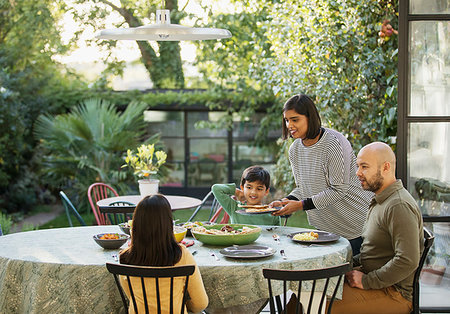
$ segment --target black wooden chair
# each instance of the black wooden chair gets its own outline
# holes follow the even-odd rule
[[[152,287],[145,285],[144,278],[155,278],[155,287],[157,303],[157,314],[161,313],[163,310],[161,307],[161,294],[165,295],[170,294],[170,313],[174,313],[173,304],[173,285],[175,277],[185,277],[185,284],[183,290],[183,297],[181,305],[181,314],[184,313],[185,306],[187,299],[187,289],[190,275],[194,274],[195,266],[193,265],[166,267],[149,267],[129,265],[109,263],[105,263],[109,272],[113,274],[115,281],[120,293],[126,313],[128,313],[128,302],[119,280],[119,275],[126,276],[131,298],[135,313],[138,313],[138,310],[132,284],[129,277],[140,277],[141,287],[143,293],[143,297],[145,305],[145,312],[149,313],[146,291]],[[170,278],[170,291],[160,291],[159,282],[159,278]]]
[[[419,283],[420,275],[422,269],[425,261],[435,238],[432,232],[424,227],[424,249],[421,256],[419,263],[414,275],[413,284],[413,298],[412,302],[413,308],[411,314],[418,314],[422,312],[431,313],[436,311],[436,309],[419,309],[419,303],[420,287]]]
[[[121,208],[122,209],[135,208],[136,204],[126,201],[116,201],[111,203],[107,206],[111,206],[110,212],[105,213],[108,217],[109,221],[110,221],[115,225],[126,222],[132,218],[132,214],[122,213],[120,213]],[[113,210],[114,207],[118,209],[118,211]]]
[[[339,286],[345,273],[350,270],[350,263],[346,263],[338,266],[320,269],[310,270],[289,270],[267,269],[263,269],[263,276],[268,279],[269,295],[270,313],[273,314],[277,313],[275,309],[275,302],[276,300],[278,313],[284,313],[286,308],[287,302],[286,298],[288,289],[287,286],[287,282],[292,281],[297,281],[298,285],[296,309],[295,313],[303,313],[303,309],[307,309],[308,314],[311,312],[317,280],[326,279],[323,291],[321,297],[319,307],[319,313],[321,313],[323,306],[326,305],[327,297],[327,289],[330,283],[330,278],[334,277],[338,277],[338,278],[331,297],[328,309],[329,314]],[[312,281],[312,287],[310,297],[306,307],[300,303],[302,281]],[[272,280],[283,281],[283,303],[278,295],[274,297],[272,287]]]

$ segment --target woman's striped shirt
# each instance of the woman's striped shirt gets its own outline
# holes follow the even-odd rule
[[[331,232],[349,239],[357,238],[361,235],[369,204],[373,196],[372,192],[364,191],[356,175],[357,168],[356,163],[356,157],[348,140],[339,132],[325,128],[322,136],[317,143],[310,146],[304,146],[301,139],[296,139],[290,147],[289,152],[289,158],[297,187],[289,194],[300,200],[311,198],[315,208],[307,211],[309,223],[320,230]]]

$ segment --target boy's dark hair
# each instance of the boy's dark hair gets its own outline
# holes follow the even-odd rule
[[[306,116],[308,119],[308,127],[306,137],[308,139],[312,139],[320,134],[321,124],[321,119],[318,111],[316,106],[311,98],[306,95],[302,94],[298,94],[293,96],[286,101],[283,108],[283,113],[289,110],[293,110],[299,114]],[[282,129],[282,138],[285,139],[289,138],[291,136],[285,122],[283,116]]]
[[[263,183],[265,185],[266,189],[269,189],[270,185],[270,175],[268,171],[262,167],[260,166],[253,166],[246,168],[243,172],[240,184],[242,187],[247,182],[252,182],[259,181]]]

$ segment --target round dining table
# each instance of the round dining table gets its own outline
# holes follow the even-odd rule
[[[100,233],[115,233],[121,231],[117,225],[49,229],[16,233],[0,237],[0,313],[124,313],[120,295],[112,276],[105,267],[105,262],[115,262],[115,256],[121,250],[104,250],[93,240],[93,236]],[[329,243],[306,245],[298,244],[286,235],[306,230],[301,228],[274,226],[262,226],[261,236],[252,244],[269,246],[276,250],[275,254],[263,258],[251,259],[236,259],[223,256],[219,251],[225,247],[205,245],[194,239],[194,245],[187,248],[193,253],[200,270],[209,299],[208,313],[242,313],[246,306],[261,305],[268,297],[267,280],[263,279],[262,268],[287,269],[316,269],[338,265],[351,260],[351,249],[348,241],[344,237]],[[279,235],[280,241],[274,241],[274,234]],[[280,253],[281,249],[286,253],[284,258]]]
[[[108,213],[133,213],[135,207],[144,196],[138,195],[121,195],[123,196],[111,197],[100,200],[96,203],[99,208],[101,212]],[[170,203],[172,210],[191,209],[199,206],[202,202],[201,200],[193,197],[172,195],[164,195]]]

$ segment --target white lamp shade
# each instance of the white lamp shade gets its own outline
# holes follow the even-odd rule
[[[100,39],[115,40],[168,41],[204,40],[221,39],[231,37],[231,32],[225,29],[209,28],[194,28],[170,23],[170,10],[156,10],[156,24],[147,26],[142,26],[134,28],[125,28],[109,29],[103,30],[96,34],[96,37]]]
[[[207,40],[228,38],[231,37],[231,32],[225,29],[209,28],[195,28],[187,27],[175,24],[156,24],[152,25],[144,26],[133,28],[127,28],[107,29],[101,31],[95,36],[100,39],[117,40],[140,40],[147,41],[151,40],[156,41],[176,41],[199,40]]]

